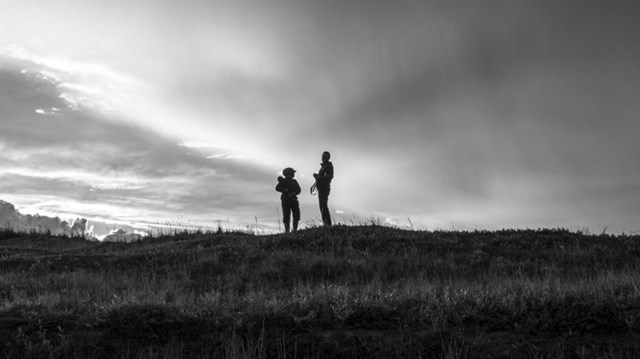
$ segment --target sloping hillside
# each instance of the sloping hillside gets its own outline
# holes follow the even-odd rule
[[[551,357],[640,356],[640,236],[590,236],[563,230],[476,232],[442,232],[408,231],[376,226],[337,227],[305,230],[293,235],[256,236],[242,233],[183,233],[131,243],[98,243],[72,238],[0,232],[0,350],[5,357],[121,358],[240,357],[492,357]]]

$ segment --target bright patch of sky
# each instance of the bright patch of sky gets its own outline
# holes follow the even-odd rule
[[[182,216],[209,223],[228,218],[250,224],[255,219],[277,229],[275,178],[283,168],[293,166],[303,187],[310,187],[323,150],[332,151],[336,174],[330,202],[337,218],[377,215],[388,223],[436,228],[562,227],[598,229],[602,224],[618,231],[637,230],[640,171],[637,166],[640,105],[633,95],[640,92],[638,4],[632,2],[507,0],[488,3],[473,1],[302,1],[292,0],[258,1],[150,0],[134,1],[64,0],[53,2],[26,0],[6,3],[0,15],[0,131],[1,199],[13,199],[18,207],[35,205],[25,198],[56,197],[58,210],[65,203],[82,203],[77,210],[117,221],[155,222]],[[318,218],[317,197],[301,196],[303,218]]]

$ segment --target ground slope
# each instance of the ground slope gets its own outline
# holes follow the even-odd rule
[[[640,355],[640,236],[593,236],[561,230],[539,230],[484,232],[443,232],[407,231],[377,226],[335,227],[305,230],[293,235],[257,236],[239,233],[180,233],[130,244],[89,242],[81,239],[0,232],[0,355],[11,358],[36,357],[84,358],[277,357],[432,357],[436,358],[537,357],[632,357]]]

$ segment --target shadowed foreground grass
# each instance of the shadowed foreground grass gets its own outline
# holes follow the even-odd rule
[[[81,239],[0,232],[0,356],[8,358],[327,358],[336,357],[431,358],[597,358],[640,357],[640,236],[591,236],[560,230],[477,232],[440,232],[406,231],[377,226],[338,227],[306,230],[294,235],[257,236],[234,233],[180,233],[129,244],[88,242]]]

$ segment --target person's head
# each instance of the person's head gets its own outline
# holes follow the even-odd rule
[[[295,172],[296,172],[293,168],[287,167],[289,168],[286,168],[282,171],[283,175],[287,178],[293,178],[295,176]]]
[[[323,163],[325,163],[329,161],[331,155],[330,154],[328,151],[324,151],[322,155],[322,159]]]

